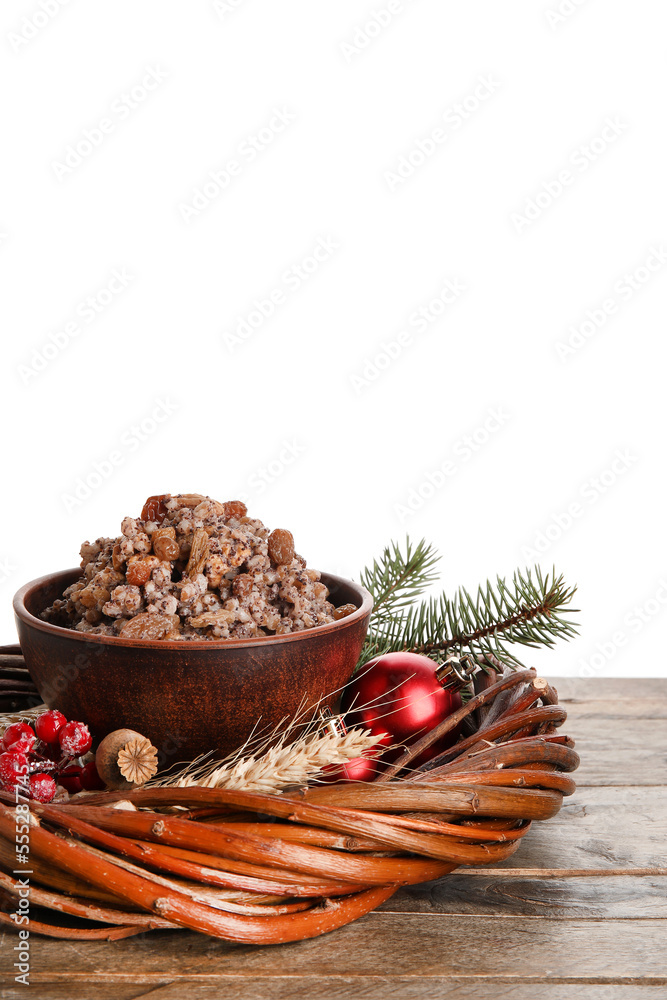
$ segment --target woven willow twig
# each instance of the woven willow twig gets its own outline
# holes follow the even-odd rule
[[[118,938],[148,930],[180,926],[232,941],[267,945],[317,936],[358,918],[390,897],[400,886],[442,877],[461,864],[484,865],[510,857],[534,821],[552,817],[575,785],[567,773],[579,765],[572,741],[554,731],[566,718],[553,689],[530,670],[510,674],[482,690],[455,714],[426,735],[373,783],[343,783],[295,788],[279,794],[230,788],[190,787],[146,787],[128,791],[89,794],[60,805],[31,803],[30,856],[36,903],[54,912],[88,919],[81,927],[31,922],[32,932],[65,937]],[[11,795],[0,794],[0,891],[12,900],[17,891],[12,872],[15,826]],[[481,726],[415,772],[406,769],[419,753],[466,718]]]

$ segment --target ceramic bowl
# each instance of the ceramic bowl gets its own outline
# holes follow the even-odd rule
[[[300,632],[258,639],[207,641],[153,641],[92,636],[45,622],[38,617],[82,573],[79,568],[50,574],[24,585],[13,598],[21,648],[30,674],[45,704],[63,712],[68,719],[84,720],[97,740],[116,728],[128,727],[143,733],[159,750],[161,767],[214,750],[224,755],[238,748],[256,728],[274,727],[295,713],[304,700],[308,706],[324,697],[324,704],[332,704],[354,671],[368,628],[372,605],[371,595],[360,585],[333,575],[321,574],[335,604],[353,603],[357,610],[339,621]]]

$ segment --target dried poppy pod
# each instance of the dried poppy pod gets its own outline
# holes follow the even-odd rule
[[[96,752],[95,761],[98,773],[108,787],[118,789],[125,789],[137,787],[143,784],[157,772],[157,750],[146,737],[135,731],[128,729],[118,729],[107,735],[100,744]]]

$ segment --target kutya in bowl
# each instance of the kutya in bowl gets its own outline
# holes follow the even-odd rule
[[[256,728],[274,727],[284,718],[293,716],[303,701],[312,705],[321,698],[329,705],[352,674],[366,636],[373,598],[362,586],[334,575],[321,575],[335,605],[354,604],[358,609],[339,621],[297,632],[263,638],[189,641],[152,641],[86,634],[48,623],[38,617],[82,572],[77,568],[47,575],[23,586],[14,597],[14,607],[21,648],[31,677],[46,704],[63,712],[69,718],[85,721],[97,739],[122,726],[142,732],[159,749],[161,767],[214,750],[223,755],[238,748]]]

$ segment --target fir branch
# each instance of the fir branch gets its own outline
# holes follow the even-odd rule
[[[361,582],[371,594],[374,600],[373,619],[380,620],[392,617],[405,608],[410,606],[438,577],[433,568],[440,558],[436,550],[423,539],[413,548],[410,539],[406,537],[405,554],[401,552],[398,543],[394,542],[385,548],[379,560],[374,560],[373,565],[364,569],[360,576]]]
[[[576,589],[567,587],[562,576],[543,574],[538,566],[534,570],[516,571],[510,582],[498,576],[494,585],[489,581],[478,589],[475,597],[461,586],[451,599],[445,594],[417,605],[405,598],[398,604],[387,603],[372,618],[369,632],[360,661],[360,665],[383,653],[408,650],[427,655],[441,662],[452,653],[458,655],[468,652],[498,670],[505,666],[522,666],[521,660],[507,647],[517,644],[535,648],[542,646],[552,647],[558,638],[569,639],[578,633],[573,622],[563,616],[564,608],[570,604]],[[405,569],[409,560],[402,558],[395,543],[392,551],[398,555],[393,573],[391,564],[392,550],[384,549],[382,578],[389,580],[401,574],[402,586],[410,594],[410,573]],[[375,563],[371,572],[378,576]]]

